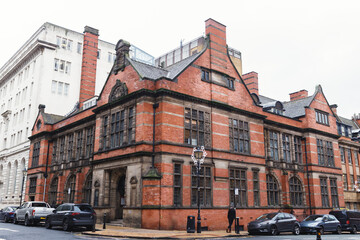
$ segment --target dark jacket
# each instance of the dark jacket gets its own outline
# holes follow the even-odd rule
[[[228,219],[235,219],[236,217],[236,212],[234,208],[230,208],[228,211]]]

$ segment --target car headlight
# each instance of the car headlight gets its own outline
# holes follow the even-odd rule
[[[318,226],[318,223],[311,223],[307,226],[312,227],[314,227]]]

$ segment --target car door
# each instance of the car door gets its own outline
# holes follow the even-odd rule
[[[276,225],[279,232],[287,231],[286,230],[286,222],[285,215],[283,213],[279,213],[276,217]]]
[[[64,219],[67,215],[66,215],[70,210],[71,209],[71,205],[65,204],[62,208],[58,215],[60,223],[61,224],[62,224]]]
[[[7,208],[3,209],[1,209],[0,212],[0,220],[4,220],[5,212]]]
[[[287,214],[288,231],[293,231],[294,229],[294,225],[297,220],[295,216],[291,214],[285,213],[286,216]]]
[[[21,221],[23,221],[25,217],[25,214],[27,209],[30,205],[30,203],[25,203],[18,209],[17,214],[17,219]]]
[[[60,225],[62,224],[60,220],[60,214],[62,210],[63,205],[58,206],[55,210],[56,210],[54,214],[51,217],[51,224],[54,225]]]
[[[329,220],[328,215],[324,215],[322,219],[322,224],[325,232],[326,231],[330,231],[331,227],[331,222]]]
[[[335,231],[337,230],[338,222],[335,217],[331,215],[327,215],[328,217],[329,231]]]

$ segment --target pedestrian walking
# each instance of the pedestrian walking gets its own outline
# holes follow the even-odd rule
[[[231,231],[231,227],[233,222],[236,217],[236,210],[232,204],[231,204],[230,208],[229,208],[227,217],[228,219],[229,225],[227,229],[227,232],[230,233]]]

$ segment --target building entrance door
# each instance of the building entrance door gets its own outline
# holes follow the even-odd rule
[[[118,178],[116,192],[116,219],[123,219],[123,208],[125,205],[125,175],[123,175]]]

